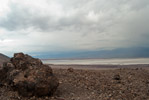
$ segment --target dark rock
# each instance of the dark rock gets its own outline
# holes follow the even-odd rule
[[[134,69],[137,70],[139,70],[139,68]]]
[[[114,75],[113,79],[116,80],[121,80],[120,76],[121,75],[117,74],[115,75]]]
[[[72,68],[68,68],[67,71],[70,72],[74,72],[74,69]]]
[[[33,58],[32,57],[28,55],[24,55],[23,53],[16,53],[12,59],[11,57],[11,62],[3,64],[3,68],[0,71],[0,81],[5,84],[5,83],[10,86],[20,94],[23,96],[33,96],[33,95],[37,96],[41,96],[52,95],[56,90],[59,84],[58,80],[53,74],[51,67],[50,67],[47,65],[42,64],[41,60]]]

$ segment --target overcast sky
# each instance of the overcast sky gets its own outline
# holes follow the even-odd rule
[[[3,53],[9,54],[13,52],[27,52],[25,53],[34,52],[45,52],[58,51],[56,52],[63,51],[82,51],[103,50],[114,49],[118,48],[139,47],[149,47],[149,0],[0,0],[0,52]]]

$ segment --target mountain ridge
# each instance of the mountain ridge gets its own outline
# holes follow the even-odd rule
[[[7,56],[1,53],[0,54],[0,66],[4,63],[2,62],[6,62],[10,60],[11,59]]]
[[[48,58],[55,59],[59,59],[64,58],[62,59],[73,58],[149,58],[149,48],[139,47],[136,47],[132,48],[121,48],[110,50],[104,50],[88,51],[81,51],[65,52],[67,51],[63,52],[36,52],[35,54],[35,52],[30,55],[35,55],[34,57],[40,58],[43,59],[50,59]]]

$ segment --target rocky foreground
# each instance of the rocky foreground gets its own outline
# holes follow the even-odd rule
[[[78,69],[80,70],[70,68],[68,69],[59,69],[55,68],[57,69],[53,69],[53,72],[58,79],[60,84],[53,96],[49,97],[49,96],[38,97],[32,96],[34,97],[24,97],[20,96],[17,92],[15,92],[7,87],[1,87],[0,90],[0,100],[149,100],[149,70],[145,69],[136,68],[134,69],[128,69],[130,68],[125,69],[105,70],[84,70]]]
[[[110,68],[106,69],[98,68],[98,70],[95,68],[92,69],[87,67],[82,69],[81,68],[77,68],[77,65],[73,66],[69,65],[65,66],[60,66],[50,65],[50,66],[42,64],[41,60],[33,58],[31,56],[23,54],[24,53],[18,53],[20,54],[15,54],[13,58],[8,62],[4,63],[3,67],[0,68],[0,100],[149,100],[149,71],[147,67],[148,66],[136,68],[138,67],[138,66],[134,68],[129,68],[127,65],[127,68],[118,68],[120,67],[114,68]],[[52,67],[53,69],[50,68]]]

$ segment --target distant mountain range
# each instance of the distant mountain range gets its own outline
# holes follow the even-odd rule
[[[10,58],[9,57],[5,55],[0,53],[0,66],[4,63],[2,62],[6,62],[10,60]]]
[[[34,57],[46,59],[50,58],[53,59],[59,59],[66,58],[64,59],[71,58],[148,58],[149,56],[149,48],[139,47],[135,47],[133,48],[121,48],[110,50],[104,50],[88,51],[79,51],[63,52],[42,52],[34,53],[30,54],[35,56]]]

